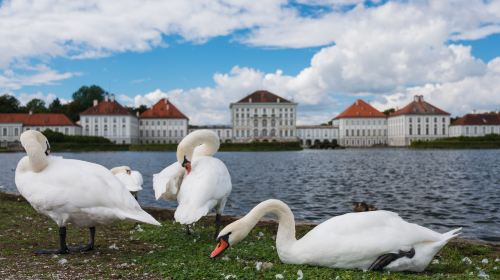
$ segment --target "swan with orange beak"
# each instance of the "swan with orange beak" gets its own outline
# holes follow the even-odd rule
[[[187,225],[194,223],[207,214],[215,207],[216,213],[215,221],[216,227],[216,237],[221,225],[221,216],[227,200],[230,194],[232,187],[230,174],[225,164],[219,159],[212,156],[218,151],[220,144],[219,137],[213,131],[207,130],[197,130],[187,135],[178,145],[176,155],[177,161],[164,169],[159,173],[154,175],[153,182],[156,199],[162,198],[170,200],[177,200],[178,204],[174,217],[176,221],[182,224]]]

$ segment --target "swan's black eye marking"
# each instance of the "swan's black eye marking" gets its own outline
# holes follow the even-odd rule
[[[183,162],[181,166],[184,167],[186,166],[186,164],[190,163],[190,162],[185,155],[184,158]]]

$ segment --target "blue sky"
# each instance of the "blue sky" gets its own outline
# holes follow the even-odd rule
[[[500,108],[500,5],[499,1],[459,1],[455,2],[328,0],[272,0],[264,7],[253,1],[231,2],[213,1],[203,2],[169,1],[162,3],[131,1],[121,5],[100,1],[74,1],[72,5],[62,1],[39,2],[35,8],[28,0],[0,1],[0,89],[0,93],[15,95],[24,103],[34,97],[44,99],[48,103],[56,97],[68,101],[73,92],[83,85],[96,84],[117,95],[119,101],[127,106],[149,105],[166,96],[197,123],[229,123],[228,105],[256,89],[267,89],[299,103],[299,123],[310,124],[323,122],[333,117],[358,98],[363,98],[381,110],[405,105],[416,94],[423,94],[426,99],[455,115],[475,110],[494,110]]]

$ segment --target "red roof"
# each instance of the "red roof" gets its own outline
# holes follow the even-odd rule
[[[242,99],[237,102],[238,103],[279,103],[291,103],[290,101],[265,90],[258,90],[248,95]]]
[[[21,123],[25,126],[76,126],[67,116],[63,114],[49,113],[38,113],[34,114],[20,113],[0,113],[0,123]]]
[[[163,98],[150,108],[142,113],[139,118],[179,118],[188,119],[178,108],[167,99]]]
[[[391,116],[410,115],[450,115],[450,114],[430,104],[423,100],[423,96],[422,95],[418,96],[417,94],[412,102],[403,108],[398,110],[390,115]]]
[[[464,116],[453,121],[450,125],[500,125],[500,113],[482,113],[480,114],[467,114]]]
[[[340,114],[333,119],[350,118],[386,118],[386,115],[376,109],[369,104],[364,101],[360,99],[358,99],[349,107]]]
[[[120,105],[117,101],[110,100],[106,101],[107,100],[99,102],[96,106],[93,106],[80,113],[80,115],[132,115],[127,109]]]

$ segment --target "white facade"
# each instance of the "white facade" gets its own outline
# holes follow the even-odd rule
[[[326,142],[331,144],[332,143],[338,143],[338,131],[339,133],[338,127],[330,126],[315,125],[311,126],[297,126],[296,130],[297,132],[297,137],[301,140],[302,146],[309,147],[313,145]]]
[[[183,118],[171,118],[147,118],[143,119],[140,119],[140,143],[145,144],[176,144],[180,142],[185,135],[187,135],[188,127],[188,120]]]
[[[276,98],[277,102],[263,102],[247,97],[248,102],[240,102],[230,104],[233,132],[233,137],[236,142],[269,141],[297,141],[296,128],[296,110],[297,104],[292,102],[287,101],[270,93],[266,92],[263,94],[271,94],[272,98]]]
[[[82,135],[89,136],[100,136],[108,139],[117,144],[133,144],[138,143],[139,134],[138,131],[138,119],[131,115],[85,115],[80,117],[80,123],[82,127]]]
[[[0,142],[12,142],[19,141],[20,135],[22,133],[23,129],[23,124],[21,123],[0,123]]]
[[[339,143],[341,146],[352,147],[366,147],[378,145],[386,145],[388,137],[387,126],[387,119],[380,117],[376,118],[343,118],[334,120],[333,124],[339,127]]]
[[[189,133],[190,133],[196,130],[205,129],[211,130],[217,134],[219,138],[221,143],[229,143],[233,141],[233,136],[232,134],[233,130],[231,126],[217,125],[211,125],[207,126],[194,126],[189,128]]]
[[[449,136],[452,137],[457,137],[461,136],[474,137],[484,136],[488,134],[500,134],[500,124],[498,125],[450,125],[449,130]]]
[[[451,117],[442,115],[399,115],[401,116],[390,117],[388,121],[389,141],[389,145],[394,146],[406,146],[410,145],[412,141],[419,140],[425,140],[425,141],[448,137],[448,129]]]

